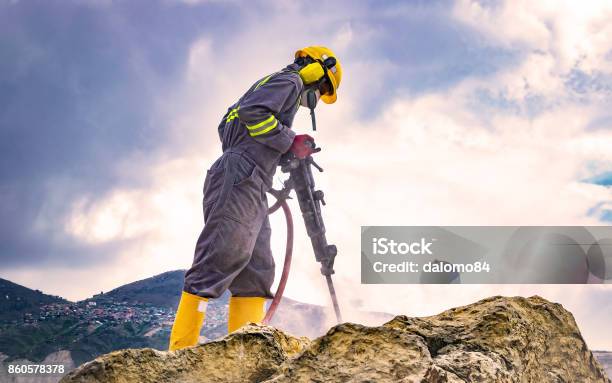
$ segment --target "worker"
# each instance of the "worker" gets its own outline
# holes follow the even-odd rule
[[[299,158],[305,158],[312,153],[311,136],[304,134],[298,135],[290,128],[299,105],[307,106],[308,93],[328,104],[335,103],[342,74],[341,65],[331,50],[321,46],[310,46],[297,51],[294,62],[283,69],[258,81],[235,103],[228,108],[218,127],[223,153],[213,164],[206,174],[203,192],[204,227],[197,241],[192,267],[185,274],[184,285],[171,334],[169,349],[174,350],[196,345],[204,320],[208,300],[217,298],[229,289],[231,293],[229,304],[228,331],[232,332],[249,322],[262,322],[265,300],[274,297],[270,289],[274,279],[275,265],[270,246],[271,229],[267,214],[268,207],[266,193],[272,186],[272,180],[281,156],[289,150]]]

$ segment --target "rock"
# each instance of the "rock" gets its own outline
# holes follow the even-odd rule
[[[149,348],[120,350],[99,357],[90,362],[84,364],[63,378],[60,382],[83,382],[116,383],[149,382],[153,383],[166,382],[256,382],[264,380],[276,372],[278,366],[293,356],[303,351],[310,342],[307,338],[298,339],[287,335],[271,327],[252,325],[244,328],[218,341],[207,343],[194,347],[173,352],[163,352]]]
[[[102,356],[78,368],[62,379],[62,383],[125,382],[403,382],[428,383],[483,382],[553,382],[610,383],[602,368],[587,347],[571,314],[561,306],[536,296],[529,298],[492,297],[467,306],[452,309],[435,316],[420,318],[397,317],[380,327],[370,327],[349,323],[334,326],[323,336],[311,342],[306,338],[295,338],[272,327],[251,325],[220,340],[175,352],[161,352],[148,349],[119,351]]]

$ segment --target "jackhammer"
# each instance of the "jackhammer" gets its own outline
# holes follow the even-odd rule
[[[324,193],[320,190],[315,190],[315,184],[312,170],[314,166],[320,173],[324,170],[313,160],[312,155],[300,160],[293,153],[289,152],[280,159],[281,172],[289,174],[289,179],[285,181],[281,190],[271,190],[269,191],[278,201],[268,210],[270,214],[282,207],[287,221],[287,242],[285,259],[282,276],[274,298],[264,318],[263,323],[269,322],[280,302],[288,276],[292,254],[293,234],[293,224],[290,210],[286,202],[292,189],[295,190],[302,215],[314,252],[316,261],[321,264],[320,270],[327,283],[336,317],[338,323],[342,322],[340,310],[332,279],[334,261],[337,254],[336,246],[328,243],[326,237],[326,231],[321,212],[321,205],[325,206]],[[316,148],[314,142],[309,142],[314,153],[319,152],[321,148]]]

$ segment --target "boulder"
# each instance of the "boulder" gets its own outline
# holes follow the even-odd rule
[[[184,382],[400,382],[430,383],[459,382],[531,382],[538,383],[553,382],[610,383],[602,368],[586,345],[572,315],[560,305],[536,296],[529,298],[496,296],[466,306],[451,309],[435,316],[419,318],[398,316],[378,328],[349,323],[334,326],[323,336],[311,341],[306,338],[296,338],[270,326],[249,325],[222,339],[175,352],[163,352],[147,349],[117,351],[100,357],[81,366],[63,378],[61,383]]]

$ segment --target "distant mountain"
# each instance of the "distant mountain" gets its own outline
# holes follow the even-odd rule
[[[73,302],[57,297],[50,296],[5,280],[0,281],[0,353],[6,355],[6,362],[19,359],[25,359],[35,362],[39,362],[52,353],[68,350],[76,365],[92,359],[98,355],[122,348],[141,347],[150,347],[158,349],[167,349],[169,329],[174,317],[174,312],[182,286],[183,271],[176,271],[162,274],[142,281],[138,281],[83,301]]]
[[[593,351],[593,354],[603,367],[606,372],[608,376],[608,377],[612,379],[612,352],[600,351]]]
[[[0,322],[21,321],[25,314],[37,314],[40,306],[53,303],[68,303],[68,301],[60,297],[45,294],[38,290],[34,290],[1,278],[0,279]]]
[[[336,318],[332,308],[327,306],[317,305],[296,301],[287,297],[283,297],[279,306],[270,324],[287,332],[293,335],[300,336],[306,336],[312,339],[321,336],[332,326],[336,324]],[[380,325],[392,319],[395,315],[387,313],[359,311],[356,316],[359,318],[359,323],[366,325]]]
[[[177,270],[167,272],[148,278],[134,282],[121,286],[106,293],[96,295],[86,301],[105,302],[111,301],[118,302],[126,302],[132,304],[148,304],[159,307],[164,307],[170,309],[176,309],[179,301],[183,285],[185,270]]]

